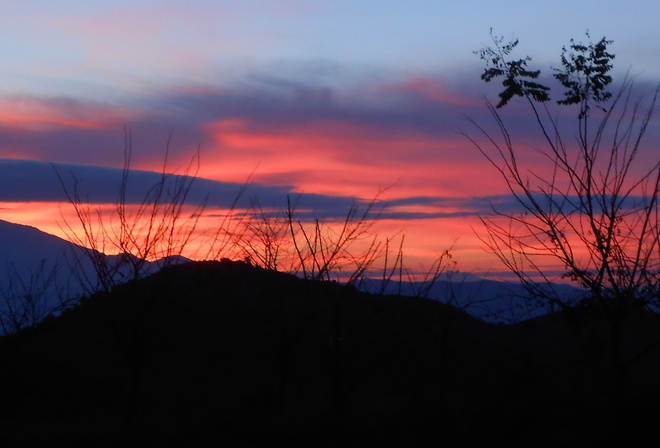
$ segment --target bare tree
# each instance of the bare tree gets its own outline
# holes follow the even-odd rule
[[[44,259],[26,275],[14,265],[7,265],[6,277],[0,283],[0,336],[5,336],[36,325],[49,316],[55,314],[74,302],[73,298],[66,300],[62,296],[63,291],[58,289],[57,285],[56,276],[59,263],[48,264]]]
[[[81,196],[78,179],[72,174],[73,185],[69,185],[61,173],[56,173],[67,198],[75,213],[78,222],[72,223],[63,218],[63,228],[69,240],[83,248],[85,259],[91,263],[93,272],[87,273],[82,267],[82,260],[77,258],[78,273],[81,283],[89,294],[100,290],[109,291],[115,284],[143,277],[151,272],[150,263],[157,262],[159,269],[175,262],[183,256],[184,250],[195,236],[199,219],[206,205],[205,200],[196,205],[189,204],[189,195],[199,169],[199,155],[195,156],[187,167],[179,174],[169,173],[168,160],[170,142],[168,138],[159,178],[148,190],[140,202],[134,205],[129,197],[129,183],[131,171],[132,147],[131,131],[125,129],[124,150],[124,161],[117,199],[109,216],[99,206],[94,204],[87,198]],[[117,253],[112,258],[108,253]]]
[[[339,280],[351,283],[358,279],[383,255],[384,243],[372,229],[379,215],[377,198],[363,206],[352,204],[342,219],[321,219],[317,217],[301,216],[296,207],[296,201],[287,196],[287,205],[286,209],[263,208],[257,198],[253,199],[250,207],[234,219],[234,224],[224,233],[231,236],[233,246],[238,249],[237,254],[252,264],[266,269],[292,273],[311,280]]]
[[[602,38],[598,43],[578,44],[571,40],[570,52],[564,47],[561,58],[563,69],[555,69],[555,77],[567,90],[558,105],[578,105],[574,132],[567,138],[549,107],[549,88],[524,78],[538,78],[539,72],[525,69],[530,57],[516,61],[507,59],[518,41],[503,45],[501,39],[494,38],[495,46],[477,52],[488,65],[482,79],[487,81],[503,75],[505,89],[500,95],[501,101],[495,106],[488,103],[499,137],[473,121],[484,140],[467,135],[501,175],[519,208],[519,213],[493,207],[493,214],[482,219],[488,231],[482,239],[493,253],[534,292],[561,306],[565,303],[546,289],[539,289],[535,280],[546,276],[544,262],[549,258],[560,263],[569,278],[588,290],[595,301],[640,302],[648,306],[657,307],[660,263],[658,196],[660,192],[660,157],[643,146],[643,138],[653,117],[658,91],[653,92],[646,103],[634,100],[631,80],[626,77],[618,94],[613,96],[604,89],[612,80],[608,74],[613,56],[606,50],[611,41]],[[515,96],[521,97],[529,107],[542,137],[542,147],[536,149],[546,162],[543,169],[534,169],[523,161],[524,148],[516,142],[499,110]],[[593,106],[599,106],[601,117],[593,117]]]
[[[288,225],[285,211],[263,208],[256,197],[252,203],[247,213],[248,217],[242,221],[242,231],[234,233],[234,244],[242,251],[244,258],[254,265],[270,270],[277,270],[287,272],[296,272],[290,238],[288,232]]]
[[[612,41],[603,38],[595,43],[581,44],[572,40],[568,49],[564,46],[561,56],[562,69],[555,69],[554,77],[565,90],[557,105],[577,107],[573,126],[567,130],[558,112],[550,107],[550,88],[537,82],[540,72],[526,68],[532,58],[510,59],[518,40],[504,44],[502,38],[493,37],[494,46],[475,52],[487,63],[482,79],[487,82],[498,77],[505,77],[498,105],[487,104],[497,130],[493,133],[474,121],[479,137],[466,135],[501,175],[519,211],[493,206],[491,215],[481,218],[487,232],[480,239],[513,272],[535,297],[547,305],[567,308],[572,304],[543,283],[551,281],[547,271],[553,263],[564,271],[564,275],[586,291],[579,303],[605,319],[608,329],[602,340],[613,370],[613,404],[620,411],[624,398],[624,385],[627,367],[658,345],[658,338],[647,340],[647,345],[634,352],[624,350],[624,332],[635,331],[630,316],[639,316],[642,309],[660,312],[660,152],[644,145],[644,138],[654,117],[658,88],[649,95],[636,100],[631,79],[626,76],[619,91],[614,95],[606,90],[613,80],[609,74],[614,56],[607,50]],[[540,147],[534,148],[545,162],[543,168],[534,168],[525,154],[530,149],[518,143],[500,109],[517,97],[528,107],[537,132],[540,137]]]
[[[286,222],[289,232],[288,236],[294,249],[294,256],[297,261],[296,268],[305,278],[316,280],[336,280],[335,276],[341,272],[343,279],[346,283],[351,284],[360,279],[367,270],[382,254],[383,242],[370,230],[378,216],[377,206],[378,202],[377,197],[363,208],[355,204],[351,206],[342,221],[331,223],[326,223],[314,218],[313,223],[307,223],[297,218],[295,208],[288,197],[286,215]],[[359,242],[365,244],[364,249],[356,250],[355,245]]]

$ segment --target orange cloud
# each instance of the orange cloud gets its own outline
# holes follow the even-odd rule
[[[36,227],[42,231],[66,240],[85,246],[89,246],[83,226],[73,206],[69,203],[45,202],[0,202],[0,219],[10,222]],[[117,240],[104,239],[103,229],[110,235],[119,235],[119,221],[114,204],[91,204],[82,207],[89,207],[91,221],[87,223],[89,232],[94,235],[96,247],[107,254],[115,254],[120,251],[116,244]],[[209,210],[199,221],[199,228],[195,229],[193,238],[190,239],[184,251],[184,255],[193,258],[205,255],[210,249],[210,238],[217,229],[218,224],[222,221],[217,216],[227,212],[226,210]],[[195,206],[188,206],[183,208],[176,230],[184,232],[192,223],[190,216],[195,210]],[[146,240],[147,221],[143,220],[140,225],[134,227],[136,232],[134,236],[138,244]],[[136,217],[137,205],[130,205],[126,207],[129,221]],[[156,220],[160,219],[160,215],[156,215]],[[97,218],[102,216],[102,222]],[[175,236],[175,245],[177,241]]]
[[[69,204],[49,202],[0,202],[0,219],[14,223],[18,223],[35,227],[47,233],[66,239],[66,233],[62,228],[65,220],[75,225],[76,216]]]

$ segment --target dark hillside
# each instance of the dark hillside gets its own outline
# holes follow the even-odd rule
[[[635,339],[626,339],[626,355],[639,358],[626,372],[624,400],[613,400],[610,364],[602,349],[608,329],[555,315],[513,326],[489,325],[453,308],[429,300],[371,295],[331,282],[312,282],[234,261],[187,263],[115,288],[112,293],[93,296],[57,318],[49,318],[39,326],[0,340],[0,446],[50,446],[61,440],[69,446],[126,446],[135,442],[148,446],[373,446],[378,445],[431,446],[502,441],[511,445],[550,446],[569,437],[577,442],[603,441],[630,428],[626,422],[634,420],[637,436],[660,414],[654,404],[660,396],[657,378],[659,327],[653,316],[629,328],[638,332]]]

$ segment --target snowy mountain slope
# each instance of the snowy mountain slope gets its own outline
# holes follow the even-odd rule
[[[99,289],[98,276],[90,258],[88,250],[56,236],[43,232],[36,228],[0,220],[0,334],[14,331],[20,328],[37,323],[53,311],[74,303],[81,297]],[[127,272],[126,256],[109,256],[97,254],[107,261],[108,267],[120,266],[114,274],[114,283],[121,283],[131,276]],[[162,263],[145,263],[142,273],[146,275],[157,271]],[[184,258],[173,260],[168,260],[168,264],[191,261]]]
[[[52,284],[56,282],[58,290],[63,291],[70,286],[72,287],[72,270],[76,256],[84,255],[81,248],[65,240],[41,231],[33,227],[16,224],[0,220],[0,286],[5,291],[9,288],[29,287],[30,279],[42,278]]]

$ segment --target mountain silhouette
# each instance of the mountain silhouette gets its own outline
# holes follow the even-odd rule
[[[96,269],[91,261],[93,257],[105,259],[108,265],[121,267],[114,272],[115,282],[120,283],[130,276],[125,261],[130,255],[107,255],[78,245],[30,226],[16,224],[0,220],[0,317],[5,321],[11,321],[14,313],[16,320],[25,320],[17,323],[13,327],[20,327],[35,324],[44,317],[77,302],[82,297],[98,289],[99,281]],[[145,274],[156,272],[161,266],[191,261],[183,257],[173,257],[152,262],[145,262],[143,270]],[[0,328],[0,335],[11,329]]]
[[[0,339],[0,434],[2,446],[50,446],[61,442],[69,446],[279,446],[427,446],[502,443],[512,446],[553,446],[566,440],[592,447],[623,436],[633,445],[655,432],[660,394],[660,325],[657,315],[631,308],[619,325],[621,352],[627,363],[623,378],[609,357],[610,320],[592,309],[576,307],[568,313],[554,313],[512,325],[490,324],[439,301],[393,295],[370,294],[335,282],[309,281],[238,261],[184,263],[82,300],[80,304],[37,325]]]
[[[7,305],[6,300],[17,296],[34,295],[39,296],[44,316],[50,310],[61,306],[63,301],[70,302],[96,290],[98,283],[97,274],[90,260],[90,251],[68,241],[35,228],[0,220],[0,313],[5,312]],[[464,272],[444,274],[434,282],[423,282],[391,281],[384,283],[382,279],[371,278],[360,282],[359,287],[366,292],[416,296],[424,291],[423,296],[453,305],[482,320],[495,323],[508,323],[517,322],[545,314],[549,310],[535,305],[523,287],[517,283],[489,280]],[[161,266],[190,262],[184,256],[145,264],[145,274],[156,272]],[[561,290],[565,297],[575,297],[580,291],[568,285],[551,285]],[[106,257],[109,264],[120,263],[122,257],[133,257],[129,255],[106,256],[96,252],[99,257]],[[118,284],[130,277],[130,273],[120,272],[117,278]]]

